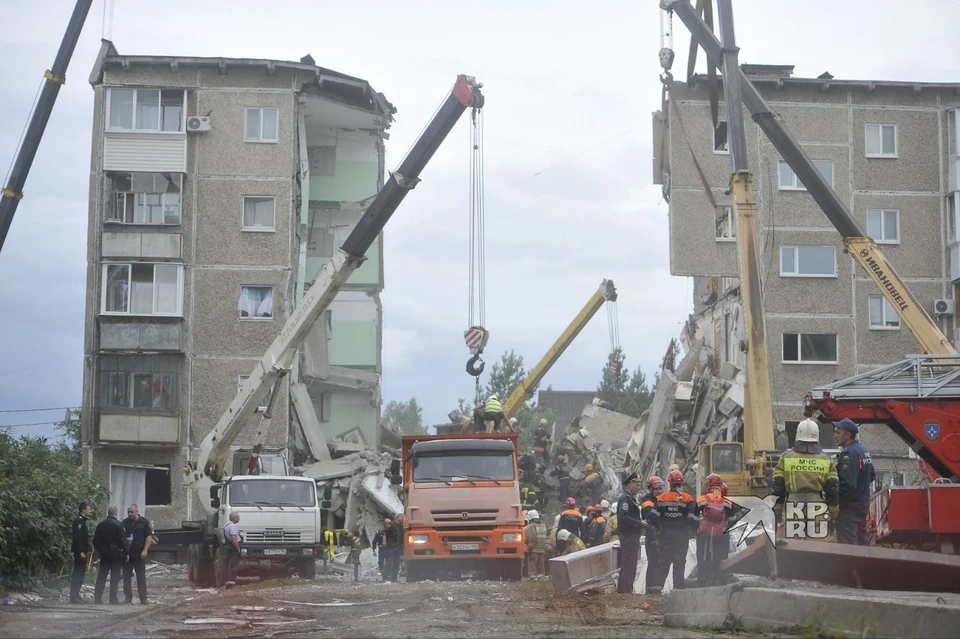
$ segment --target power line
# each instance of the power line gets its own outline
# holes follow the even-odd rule
[[[0,413],[10,413],[33,412],[39,412],[57,410],[75,410],[81,407],[76,406],[74,407],[62,407],[40,408],[18,409],[12,409],[0,410]]]
[[[46,422],[36,422],[32,423],[12,424],[0,424],[0,429],[5,428],[12,428],[32,426],[57,424],[62,423],[59,421],[50,421]]]

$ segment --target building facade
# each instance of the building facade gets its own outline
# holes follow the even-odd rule
[[[796,138],[861,226],[878,243],[901,277],[950,339],[956,339],[954,303],[960,278],[960,250],[957,243],[957,111],[960,106],[960,85],[836,80],[826,74],[817,79],[792,77],[792,67],[744,66],[744,71]],[[752,171],[774,415],[775,422],[786,426],[791,438],[802,415],[802,399],[814,386],[870,370],[919,352],[918,343],[868,277],[845,252],[841,237],[755,122],[745,121],[749,167]],[[671,274],[694,277],[695,313],[688,328],[715,349],[718,366],[725,362],[742,363],[743,320],[737,297],[736,225],[727,191],[731,171],[722,101],[718,128],[713,127],[705,78],[696,78],[692,84],[673,82],[670,87],[677,104],[654,116],[654,178],[669,200]],[[876,452],[878,470],[886,483],[908,482],[919,476],[911,452],[886,428],[863,428],[862,441]],[[716,200],[716,209],[707,196],[704,180]],[[825,431],[824,444],[833,441]]]
[[[113,505],[140,504],[158,527],[203,515],[182,483],[183,466],[197,458],[197,446],[215,425],[305,292],[318,269],[348,235],[362,213],[362,202],[375,194],[382,183],[385,132],[392,120],[393,107],[365,81],[316,66],[308,55],[298,63],[266,60],[121,55],[105,40],[89,82],[95,90],[91,168],[82,432],[84,463],[109,483]],[[312,429],[313,441],[344,439],[377,445],[380,402],[382,251],[379,241],[309,338],[293,372],[281,384],[265,446],[283,451],[292,462],[309,455],[303,429]],[[233,445],[250,447],[257,425],[249,425]]]

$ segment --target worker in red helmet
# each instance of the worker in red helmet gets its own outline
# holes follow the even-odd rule
[[[557,525],[557,531],[566,530],[580,539],[583,539],[584,524],[582,515],[576,507],[576,500],[572,497],[568,497],[565,501],[565,507],[559,517]],[[557,552],[558,556],[564,553],[566,541],[557,536]]]
[[[557,463],[553,470],[549,474],[558,479],[560,490],[560,501],[565,502],[569,495],[569,489],[571,481],[570,472],[564,455],[558,455],[556,459]]]
[[[695,502],[691,495],[683,491],[684,477],[680,469],[670,470],[667,479],[670,489],[657,497],[657,507],[661,528],[657,578],[649,594],[660,594],[671,567],[673,568],[673,589],[685,589],[685,567],[691,529],[695,521]]]
[[[724,482],[718,474],[712,473],[706,477],[706,492],[696,500],[696,513],[699,520],[697,535],[697,576],[698,586],[703,587],[718,584],[720,562],[729,556],[729,538],[726,532],[730,515],[730,509],[722,494]]]
[[[660,529],[659,512],[657,508],[657,499],[664,491],[665,483],[659,476],[651,476],[647,482],[647,492],[641,499],[641,518],[644,524],[644,532],[645,538],[644,547],[647,563],[645,575],[646,592],[650,593],[656,586],[659,567]]]

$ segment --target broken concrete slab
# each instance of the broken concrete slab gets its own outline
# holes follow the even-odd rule
[[[361,470],[366,468],[368,461],[357,454],[334,460],[317,462],[303,467],[301,474],[307,477],[311,477],[318,480],[326,480],[349,476],[354,474]]]
[[[300,383],[290,385],[290,394],[294,410],[295,410],[307,445],[311,455],[317,461],[330,461],[331,456],[311,399],[306,386]]]
[[[331,455],[335,457],[340,457],[367,450],[367,446],[364,442],[341,441],[331,441],[327,443]]]
[[[393,489],[386,477],[381,473],[377,473],[365,476],[361,484],[366,491],[381,507],[386,512],[395,515],[404,512],[404,505]]]
[[[610,450],[612,443],[629,439],[633,434],[639,420],[634,417],[596,406],[590,405],[585,406],[580,415],[580,426],[588,431],[590,435],[588,443],[592,445],[599,444],[601,450]]]

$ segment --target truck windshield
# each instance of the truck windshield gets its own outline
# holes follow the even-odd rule
[[[453,452],[448,451],[440,453],[419,453],[414,460],[414,482],[419,483],[461,481],[511,481],[515,478],[513,453],[497,451],[475,451]]]
[[[229,485],[229,502],[231,506],[258,506],[279,504],[285,506],[315,507],[316,501],[316,487],[312,482],[298,481],[287,481],[279,479],[273,480],[232,480]]]

